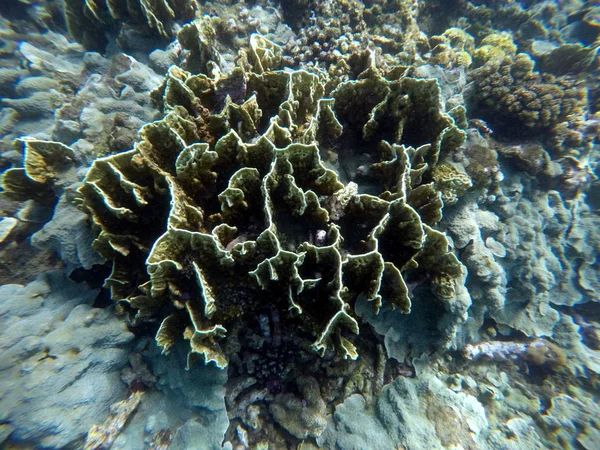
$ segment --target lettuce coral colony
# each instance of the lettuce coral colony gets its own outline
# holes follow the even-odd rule
[[[451,116],[465,114],[459,109],[448,114],[439,107],[439,88],[436,81],[412,78],[402,71],[367,69],[355,79],[340,83],[326,96],[326,80],[306,71],[269,71],[271,50],[252,54],[260,71],[238,69],[227,75],[192,74],[174,66],[154,95],[166,117],[143,127],[134,149],[95,160],[79,191],[100,232],[93,247],[114,266],[106,283],[114,300],[126,302],[140,320],[158,316],[162,322],[155,338],[166,354],[181,338],[189,341],[188,365],[199,355],[202,361],[224,369],[232,358],[256,344],[230,336],[260,325],[263,329],[262,355],[252,366],[267,365],[266,360],[284,358],[280,368],[264,377],[281,376],[286,385],[301,371],[297,364],[316,355],[356,361],[368,339],[357,339],[362,327],[354,305],[363,297],[377,314],[384,302],[406,314],[412,308],[406,281],[427,277],[443,309],[451,309],[465,272],[444,235],[433,228],[442,217],[443,198],[455,200],[470,183],[467,175],[438,165],[439,159],[460,146],[466,136]],[[305,356],[286,360],[287,352]]]
[[[52,255],[59,271],[24,286],[0,286],[12,300],[0,303],[3,385],[10,395],[0,395],[0,444],[88,448],[252,449],[533,448],[596,447],[598,409],[594,402],[600,365],[597,325],[598,274],[598,10],[579,0],[563,2],[398,1],[362,2],[356,0],[257,2],[158,0],[17,0],[12,6],[0,5],[0,126],[2,180],[0,254],[0,279],[26,284],[37,275],[38,259],[24,275],[14,270],[36,248]],[[32,398],[44,408],[23,408]],[[21,395],[22,376],[31,395]],[[57,391],[40,403],[40,392]],[[72,330],[86,336],[73,343]]]

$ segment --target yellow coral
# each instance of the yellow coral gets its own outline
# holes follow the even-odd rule
[[[462,66],[466,67],[470,66],[472,62],[471,53],[474,49],[474,38],[462,29],[453,27],[448,29],[441,36],[434,36],[429,40],[432,47],[432,52],[431,63],[439,65],[449,68],[451,67]]]
[[[468,33],[464,30],[460,28],[455,27],[451,27],[444,32],[443,36],[447,38],[450,44],[454,49],[469,52],[474,49],[474,38]]]
[[[456,203],[461,196],[472,186],[472,182],[468,175],[460,171],[450,164],[439,164],[432,170],[432,177],[436,186],[442,193],[442,198],[447,206]]]
[[[493,33],[487,36],[482,40],[481,45],[474,50],[473,54],[473,58],[477,65],[482,65],[490,61],[496,60],[500,60],[507,56],[511,56],[516,55],[517,47],[512,38],[512,34],[505,32]]]

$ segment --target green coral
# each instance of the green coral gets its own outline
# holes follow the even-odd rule
[[[153,97],[166,114],[162,120],[144,126],[134,150],[95,160],[80,190],[99,233],[93,247],[114,265],[107,282],[113,298],[128,303],[139,317],[163,316],[156,340],[166,353],[182,338],[190,341],[189,364],[197,355],[223,369],[231,356],[223,345],[230,329],[257,316],[265,308],[276,310],[284,322],[293,324],[302,340],[312,339],[311,349],[322,355],[335,350],[341,359],[354,360],[360,356],[360,319],[353,309],[358,297],[366,298],[376,314],[384,304],[408,314],[412,306],[404,278],[407,273],[423,271],[432,275],[433,291],[450,306],[456,281],[462,278],[462,268],[449,249],[444,235],[431,229],[442,217],[443,197],[459,196],[465,176],[447,171],[443,182],[435,169],[442,154],[451,154],[464,142],[465,134],[440,107],[438,82],[411,78],[401,71],[382,72],[371,67],[356,80],[341,83],[326,99],[323,79],[304,71],[267,71],[277,64],[277,51],[265,39],[254,36],[255,72],[234,71],[229,74],[195,75],[173,66]],[[244,95],[232,101],[240,86],[245,86]],[[337,161],[327,160],[335,153]]]
[[[72,149],[58,142],[44,141],[33,139],[17,139],[14,143],[15,148],[23,153],[23,167],[12,168],[5,171],[0,182],[4,195],[14,200],[23,201],[32,199],[42,203],[52,203],[57,199],[55,182],[65,183],[72,178],[75,170],[74,159],[75,155]]]
[[[90,49],[102,50],[107,41],[105,34],[107,26],[118,27],[126,24],[136,26],[158,36],[163,39],[172,39],[174,34],[174,21],[179,20],[184,21],[193,19],[195,11],[194,3],[183,0],[135,0],[131,1],[107,0],[64,0],[64,14],[67,27],[72,37],[78,42]]]

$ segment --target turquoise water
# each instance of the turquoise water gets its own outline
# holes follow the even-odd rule
[[[5,449],[482,449],[600,449],[599,373],[600,369],[599,248],[600,8],[592,1],[388,1],[266,2],[14,0],[0,7],[0,448]]]

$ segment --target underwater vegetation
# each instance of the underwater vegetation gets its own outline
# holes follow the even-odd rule
[[[38,448],[135,449],[270,449],[599,448],[600,347],[598,138],[599,134],[599,8],[585,1],[354,1],[208,2],[173,0],[20,1],[0,7],[0,210],[0,445]]]

